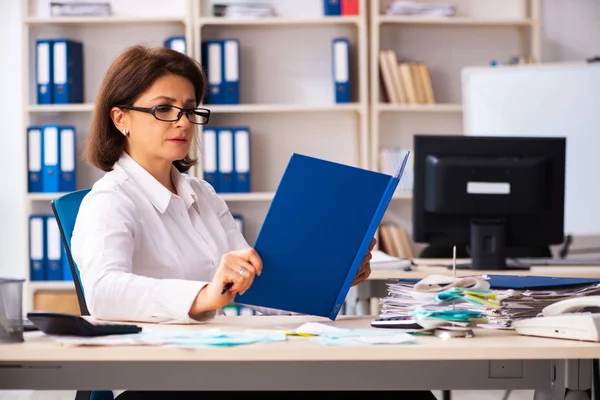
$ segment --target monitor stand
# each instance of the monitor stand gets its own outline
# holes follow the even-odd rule
[[[513,262],[507,262],[506,257],[506,232],[504,219],[484,219],[478,218],[471,221],[471,263],[456,264],[456,269],[485,270],[485,271],[504,270],[530,270],[530,265]],[[453,266],[448,267],[453,269]]]

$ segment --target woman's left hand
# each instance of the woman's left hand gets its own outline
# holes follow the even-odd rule
[[[371,272],[370,261],[372,257],[371,251],[372,251],[377,241],[375,238],[373,238],[370,245],[367,253],[363,259],[359,270],[351,286],[355,286],[367,280]]]

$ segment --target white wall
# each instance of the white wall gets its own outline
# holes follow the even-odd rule
[[[24,256],[26,249],[25,203],[26,184],[23,180],[23,171],[25,167],[22,154],[24,135],[22,126],[21,59],[21,1],[7,0],[0,0],[0,77],[0,98],[1,122],[2,126],[0,148],[0,277],[22,277],[23,268],[18,267],[26,260]]]
[[[22,153],[24,136],[21,115],[22,96],[20,83],[22,74],[21,58],[20,1],[10,0],[0,0],[0,28],[0,72],[1,82],[0,110],[2,110],[2,142],[0,146],[0,201],[0,276],[17,276],[22,269],[18,267],[23,262],[26,249],[26,217],[23,197],[26,190],[26,183],[22,179],[25,166]],[[542,0],[544,4],[544,29],[543,62],[580,60],[595,55],[600,55],[600,2],[596,0]]]

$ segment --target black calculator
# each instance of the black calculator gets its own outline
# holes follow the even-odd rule
[[[374,327],[381,328],[406,329],[423,329],[423,327],[416,322],[412,317],[408,316],[397,316],[395,317],[384,317],[376,319],[371,321],[370,325]]]
[[[81,316],[70,314],[54,312],[32,311],[27,314],[27,319],[41,331],[49,335],[58,335],[81,336],[89,337],[94,336],[102,336],[120,334],[128,334],[141,332],[142,328],[136,325],[130,324],[120,324],[89,321]]]

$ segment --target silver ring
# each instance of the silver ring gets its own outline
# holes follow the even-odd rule
[[[243,275],[246,270],[243,266],[240,266],[239,270],[238,268],[238,273],[239,275]]]

